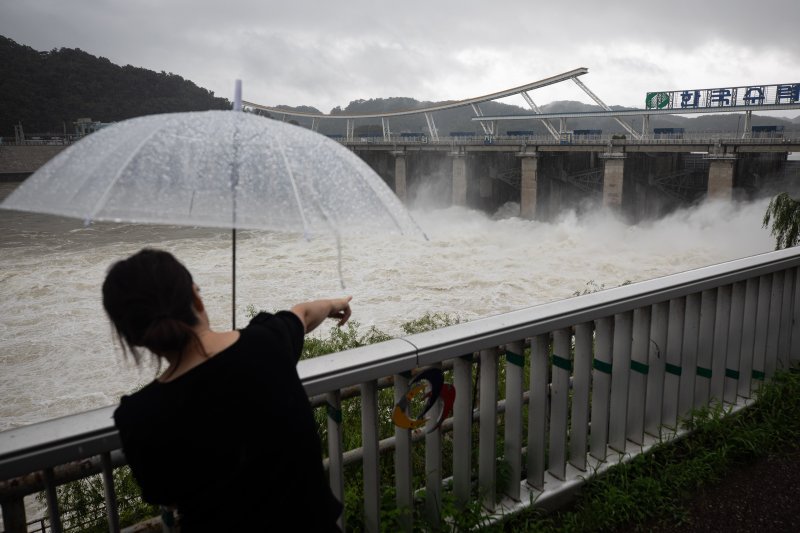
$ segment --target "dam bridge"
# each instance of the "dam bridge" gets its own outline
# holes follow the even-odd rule
[[[579,79],[589,69],[579,68],[542,80],[482,96],[415,109],[373,114],[318,114],[243,102],[244,108],[287,120],[295,120],[317,131],[324,120],[343,125],[342,133],[329,135],[350,148],[383,177],[401,199],[410,200],[411,192],[420,186],[434,184],[450,204],[493,210],[507,202],[518,202],[524,218],[550,218],[565,208],[601,205],[619,210],[634,219],[657,215],[670,208],[703,198],[748,199],[761,191],[786,190],[800,175],[800,169],[786,159],[790,153],[800,151],[800,135],[774,127],[752,126],[752,112],[800,109],[800,83],[647,93],[645,109],[611,109]],[[537,89],[571,80],[599,106],[602,111],[543,113],[530,94]],[[651,116],[740,113],[736,131],[686,133],[680,128],[650,128]],[[436,125],[437,114],[458,108],[470,108],[476,128],[475,132],[440,132]],[[481,104],[519,94],[532,110],[527,114],[489,116],[482,111]],[[424,116],[426,132],[393,132],[391,122],[410,115]],[[597,118],[614,120],[616,132],[591,129],[570,129],[571,125]]]

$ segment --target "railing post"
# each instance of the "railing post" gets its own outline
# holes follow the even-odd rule
[[[109,530],[112,533],[119,533],[120,529],[117,501],[114,485],[113,472],[113,466],[111,460],[111,455],[109,451],[100,455],[101,459],[103,472],[103,480],[105,500]]]
[[[413,524],[413,496],[411,450],[411,431],[407,429],[395,426],[394,432],[395,436],[395,477],[396,503],[401,512],[400,520],[402,530],[411,532]],[[409,374],[394,374],[394,400],[396,404],[404,398],[408,391]],[[402,511],[407,509],[407,513]]]
[[[522,475],[522,413],[523,391],[524,346],[522,341],[516,341],[506,345],[506,408],[504,418],[505,425],[504,456],[510,467],[510,481],[506,493],[509,497],[516,501],[520,501],[520,482]]]
[[[589,394],[591,382],[593,327],[593,323],[586,323],[575,326],[575,353],[574,358],[572,407],[569,446],[569,463],[581,470],[586,470],[588,426],[589,420]]]
[[[800,362],[800,267],[793,269],[791,276],[794,281],[794,293],[792,299],[792,324],[790,345],[789,358],[789,365]]]
[[[496,504],[496,447],[497,425],[497,401],[498,351],[495,347],[480,351],[481,372],[480,377],[479,418],[479,492],[483,506],[493,512]]]
[[[1,501],[4,529],[5,533],[27,533],[27,523],[25,506],[23,497]]]
[[[767,336],[767,343],[765,349],[765,367],[764,365],[765,377],[768,379],[772,378],[775,372],[779,355],[779,344],[781,324],[781,315],[783,294],[784,276],[784,271],[779,271],[772,274],[772,284],[770,298],[769,321]]]
[[[792,338],[793,320],[795,293],[795,268],[791,268],[784,271],[780,330],[778,352],[778,364],[781,369],[787,369],[789,366]]]
[[[746,282],[735,282],[732,289],[730,319],[728,331],[729,331],[725,372],[724,401],[728,403],[735,404],[737,400],[738,378],[739,380],[740,357],[742,342],[742,329],[745,304]]]
[[[435,527],[439,526],[441,519],[442,498],[441,494],[442,474],[442,445],[441,428],[432,431],[438,419],[441,411],[441,404],[437,402],[428,413],[428,420],[425,427],[425,451],[426,495],[425,510],[428,523]],[[431,365],[436,368],[441,368],[441,364]]]
[[[655,437],[660,436],[661,428],[665,367],[665,362],[670,302],[662,302],[654,305],[651,311],[651,334],[648,351],[648,359],[649,371],[647,376],[644,431]]]
[[[42,471],[44,480],[48,514],[50,520],[52,533],[62,533],[62,527],[59,508],[58,509],[57,493],[54,478],[54,473],[53,468],[47,468]]]
[[[550,417],[548,457],[548,472],[560,480],[565,480],[566,462],[568,411],[569,383],[572,370],[571,333],[570,329],[560,329],[553,333],[552,373],[550,393]]]
[[[471,469],[472,447],[472,416],[473,412],[472,401],[472,353],[453,360],[454,385],[456,390],[456,396],[453,414],[453,473],[454,493],[457,505],[463,507],[471,501]]]
[[[340,502],[344,503],[343,444],[341,394],[339,390],[335,390],[326,394],[327,430],[328,446],[329,468],[329,485],[333,494]],[[344,520],[344,512],[338,521],[339,527],[344,531],[345,527]]]
[[[709,405],[710,396],[710,386],[713,375],[712,361],[714,349],[713,343],[714,339],[714,330],[716,319],[717,291],[713,289],[703,291],[701,295],[699,333],[697,344],[697,364],[693,407],[698,408]]]
[[[701,293],[694,293],[686,296],[683,338],[681,353],[678,407],[678,417],[683,418],[690,414],[693,408],[695,387],[697,372],[697,353],[700,321]]]
[[[757,315],[759,294],[759,278],[749,278],[746,282],[745,302],[742,327],[741,346],[739,361],[739,372],[737,392],[739,396],[750,399],[752,390],[751,384],[754,359],[755,338],[756,322],[759,320]]]
[[[605,461],[607,454],[609,414],[609,401],[611,386],[613,339],[614,321],[610,316],[596,321],[595,326],[595,349],[593,365],[593,378],[591,412],[590,455],[601,461]]]
[[[380,532],[380,497],[378,419],[378,408],[377,385],[376,381],[361,383],[362,425],[364,512],[364,522],[365,530],[372,533]]]
[[[667,338],[667,344],[665,352],[665,369],[662,411],[662,424],[668,427],[677,429],[678,399],[681,370],[681,353],[683,342],[683,334],[685,310],[685,298],[674,298],[670,303]]]
[[[651,308],[648,306],[633,310],[633,326],[629,368],[630,368],[628,389],[627,408],[627,421],[626,436],[628,440],[642,446],[644,437],[644,416],[646,400],[646,389],[649,372],[649,352],[651,321]]]
[[[623,454],[626,450],[627,433],[626,429],[628,405],[629,383],[631,360],[632,326],[633,319],[631,311],[614,315],[613,355],[609,423],[608,443],[611,448]]]
[[[530,386],[527,449],[527,484],[542,491],[544,484],[545,455],[547,407],[548,381],[548,347],[549,335],[543,334],[535,337],[531,340]]]
[[[761,385],[766,377],[766,368],[768,334],[770,327],[770,314],[772,291],[772,275],[762,275],[758,281],[757,318],[757,322],[755,326],[755,336],[753,352],[752,371],[751,375],[755,382],[753,387],[756,391]]]
[[[718,288],[716,302],[711,370],[712,374],[709,391],[710,399],[720,402],[724,400],[724,389],[726,366],[726,357],[728,350],[729,326],[731,314],[732,285],[727,285]]]

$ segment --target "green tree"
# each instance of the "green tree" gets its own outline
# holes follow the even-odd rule
[[[800,240],[800,201],[793,199],[789,194],[784,192],[777,195],[770,202],[767,208],[763,221],[763,227],[770,227],[771,233],[776,239],[776,250],[791,247],[797,245]]]

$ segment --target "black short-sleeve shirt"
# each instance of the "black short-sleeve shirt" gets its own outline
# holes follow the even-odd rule
[[[114,416],[126,457],[147,502],[165,505],[176,505],[181,515],[183,531],[268,531],[287,519],[301,530],[332,531],[342,508],[330,491],[321,463],[321,445],[310,405],[295,368],[303,345],[304,330],[301,321],[291,312],[283,311],[276,314],[260,313],[240,333],[240,338],[230,347],[170,382],[162,383],[155,381],[130,396],[124,396]]]

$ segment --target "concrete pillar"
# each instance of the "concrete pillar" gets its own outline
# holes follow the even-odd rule
[[[520,199],[520,218],[533,219],[536,214],[537,198],[538,176],[538,154],[534,153],[527,153],[521,156],[521,176]]]
[[[733,179],[735,163],[735,159],[731,157],[727,158],[711,159],[709,166],[707,198],[712,199],[721,199],[730,201],[732,199]]]
[[[395,170],[394,174],[395,192],[398,198],[405,203],[407,200],[407,189],[406,185],[407,181],[406,172],[406,160],[405,153],[401,152],[402,153],[395,153]]]
[[[487,176],[483,176],[478,180],[479,190],[480,204],[478,207],[483,210],[488,212],[494,209],[493,198],[494,193],[493,180]]]
[[[481,199],[488,199],[492,198],[493,194],[493,180],[489,177],[481,177],[479,181],[479,191]]]
[[[623,187],[624,165],[624,155],[616,152],[603,155],[604,159],[603,198],[603,207],[619,208],[622,203]]]
[[[466,159],[463,154],[453,155],[452,166],[453,171],[452,180],[452,205],[463,206],[467,206],[467,184]]]
[[[564,184],[561,180],[551,178],[549,181],[549,185],[546,199],[547,209],[547,218],[551,220],[558,216],[559,212],[561,211],[562,201],[562,196]]]

